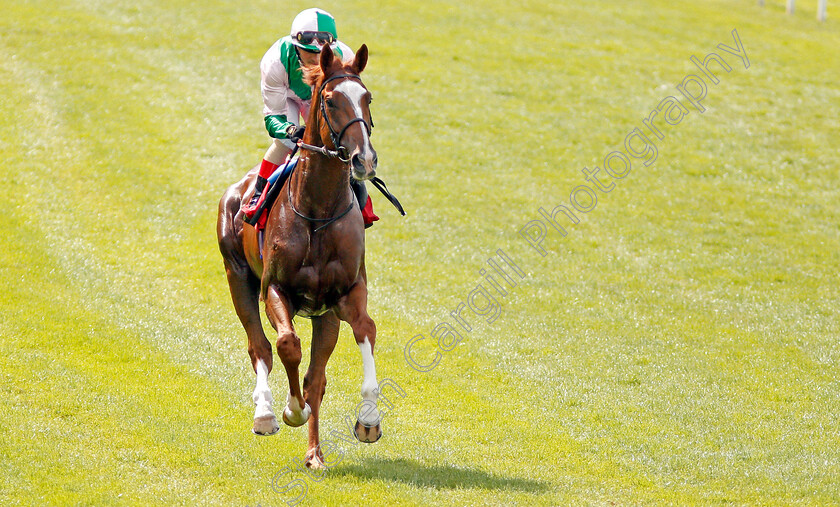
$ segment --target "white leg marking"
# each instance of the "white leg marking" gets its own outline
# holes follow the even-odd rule
[[[273,415],[272,407],[273,399],[268,383],[268,370],[267,366],[261,358],[257,363],[256,368],[256,376],[257,374],[256,386],[253,395],[253,400],[256,405],[255,418]]]
[[[276,433],[279,428],[272,407],[273,400],[268,383],[268,370],[267,366],[263,360],[258,360],[255,370],[257,375],[256,386],[252,398],[256,406],[254,416],[254,425],[252,431],[257,434],[262,435],[270,435]]]
[[[297,399],[295,398],[289,393],[287,397],[287,404],[283,414],[284,421],[291,426],[296,427],[306,423],[311,414],[311,408],[308,403],[304,403],[305,407],[301,407]]]
[[[297,399],[292,396],[290,392],[287,396],[287,407],[294,412],[300,412],[302,408],[299,403]]]
[[[364,342],[359,344],[363,362],[364,376],[361,392],[364,400],[359,410],[359,421],[366,426],[371,427],[379,424],[380,418],[377,406],[378,386],[374,358],[369,340],[366,336]]]

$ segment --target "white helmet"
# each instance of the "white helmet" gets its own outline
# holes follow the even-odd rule
[[[337,39],[337,33],[335,20],[333,16],[326,11],[316,8],[310,8],[299,13],[293,21],[290,35],[293,44],[307,51],[319,53],[324,45],[333,45]]]

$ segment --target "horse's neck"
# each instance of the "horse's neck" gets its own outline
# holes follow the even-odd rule
[[[304,207],[311,217],[320,218],[330,216],[341,207],[346,207],[354,199],[349,183],[349,166],[334,157],[329,157],[316,152],[309,152],[301,162],[301,166],[296,171],[297,180],[294,185],[296,195],[294,205],[300,209]],[[316,146],[322,146],[326,145],[321,137],[320,123],[325,120],[320,117],[320,95],[313,94],[313,98],[307,123],[308,127],[305,136],[304,143]]]
[[[345,207],[349,204],[352,194],[349,184],[349,168],[338,159],[326,157],[317,153],[309,153],[296,172],[298,177],[295,186],[295,206],[303,212],[315,218],[324,218],[333,215],[341,207]]]

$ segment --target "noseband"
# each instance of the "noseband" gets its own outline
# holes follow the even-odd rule
[[[373,121],[369,125],[363,117],[357,117],[351,120],[338,131],[333,126],[326,111],[326,102],[323,94],[326,86],[329,82],[340,79],[358,79],[361,85],[361,79],[359,75],[353,74],[340,74],[331,77],[324,80],[318,92],[320,101],[321,114],[330,132],[330,136],[335,150],[330,150],[324,146],[320,147],[313,146],[300,142],[302,148],[321,153],[327,156],[335,157],[345,163],[349,163],[350,159],[346,148],[341,145],[341,140],[349,127],[356,123],[363,123],[369,137],[371,135],[373,126]]]

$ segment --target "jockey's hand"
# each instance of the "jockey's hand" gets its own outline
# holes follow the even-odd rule
[[[295,143],[302,141],[305,131],[305,124],[297,127],[293,130],[289,136],[290,140]]]

